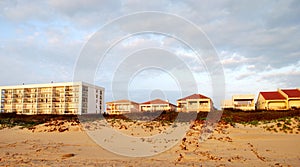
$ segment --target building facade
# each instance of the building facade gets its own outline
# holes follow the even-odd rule
[[[155,99],[155,100],[148,101],[143,103],[139,105],[140,111],[144,112],[147,111],[153,112],[158,111],[175,111],[176,109],[176,105],[173,104],[168,102],[169,101],[159,99]]]
[[[260,110],[283,110],[288,109],[287,105],[287,101],[286,97],[283,96],[280,92],[276,91],[271,91],[273,92],[260,92],[258,96],[258,98],[256,104],[256,108]]]
[[[299,109],[300,107],[300,90],[298,89],[278,89],[277,91],[267,92],[260,92],[258,97],[256,105],[257,109],[276,110],[282,110],[295,109]]]
[[[7,113],[28,114],[30,115],[37,114],[93,114],[102,113],[104,108],[104,88],[86,83],[82,82],[65,82],[63,83],[37,84],[26,85],[10,86],[0,86],[1,95],[0,97],[1,109],[1,113]]]
[[[255,110],[255,95],[251,94],[240,94],[238,95],[233,95],[231,100],[223,100],[221,104],[221,108],[224,110],[229,109],[239,110],[248,111]]]
[[[287,100],[287,108],[292,109],[300,108],[300,90],[298,89],[278,89],[278,92],[282,94]]]
[[[200,94],[194,94],[177,100],[177,111],[180,112],[210,112],[213,108],[213,103],[211,99],[210,98]]]
[[[125,100],[116,100],[118,101],[107,102],[106,105],[106,112],[109,114],[124,114],[128,113],[135,112],[139,111],[139,103],[133,102],[135,101]]]

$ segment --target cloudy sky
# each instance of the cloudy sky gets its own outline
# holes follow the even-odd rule
[[[82,80],[106,87],[106,100],[123,97],[122,90],[132,100],[140,102],[157,97],[168,99],[174,103],[179,98],[191,92],[199,93],[212,97],[217,107],[223,97],[217,94],[224,88],[226,98],[230,98],[233,94],[248,93],[257,95],[259,91],[275,90],[279,88],[289,88],[300,87],[300,1],[283,0],[279,1],[226,1],[142,1],[130,0],[126,1],[70,0],[51,0],[47,1],[21,0],[0,0],[0,7],[0,85],[12,85],[36,83],[64,82],[79,79],[74,77],[79,70],[85,76],[92,76],[93,80],[83,77]],[[103,59],[93,58],[86,56],[92,54],[99,55],[99,48],[108,49]],[[155,13],[161,13],[161,17],[150,17],[140,14],[146,11],[151,11]],[[224,76],[224,84],[221,77],[213,77],[211,71],[216,68],[221,67],[222,71],[217,71],[219,76]],[[137,18],[127,18],[133,14],[137,15]],[[180,24],[184,20],[191,25]],[[148,32],[139,33],[139,28]],[[193,26],[200,30],[196,33]],[[126,89],[119,90],[124,84]],[[193,48],[198,42],[199,48]],[[216,53],[211,52],[212,47]],[[164,17],[168,15],[173,18]],[[197,37],[201,33],[201,38]],[[131,75],[127,74],[129,70]]]

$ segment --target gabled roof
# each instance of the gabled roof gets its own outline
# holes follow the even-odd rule
[[[175,105],[164,100],[160,99],[156,99],[149,101],[148,101],[140,104],[165,104],[174,105],[175,107]]]
[[[123,100],[110,101],[112,102],[107,102],[108,104],[111,103],[130,103],[139,104],[139,103],[125,99],[121,99]]]
[[[210,99],[210,98],[200,94],[192,94],[192,95],[176,100],[178,101],[190,99]]]
[[[289,98],[300,98],[300,91],[297,89],[282,89],[281,91],[285,93]]]
[[[276,91],[272,91],[274,92],[260,92],[260,93],[264,98],[266,100],[285,100],[286,98],[278,92]]]

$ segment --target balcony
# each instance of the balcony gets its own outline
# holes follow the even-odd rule
[[[13,98],[22,98],[24,96],[15,94],[14,93]]]

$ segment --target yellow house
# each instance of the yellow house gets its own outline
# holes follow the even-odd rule
[[[172,111],[176,110],[176,105],[173,104],[168,102],[169,101],[165,101],[160,99],[156,99],[154,100],[148,101],[141,104],[140,105],[140,111],[152,111],[150,112],[159,111]]]
[[[177,100],[177,111],[180,112],[210,112],[213,108],[213,103],[211,99],[210,98],[200,94],[194,94]]]
[[[282,94],[287,100],[287,107],[290,109],[300,108],[300,90],[298,89],[278,89],[278,92]]]
[[[261,92],[259,93],[256,105],[257,109],[264,110],[283,110],[288,109],[287,98],[283,96],[280,92],[276,91],[272,91],[274,92]]]
[[[127,100],[116,100],[118,101],[107,102],[106,105],[106,110],[108,114],[123,114],[132,112],[136,112],[139,111],[139,104],[133,101]]]

